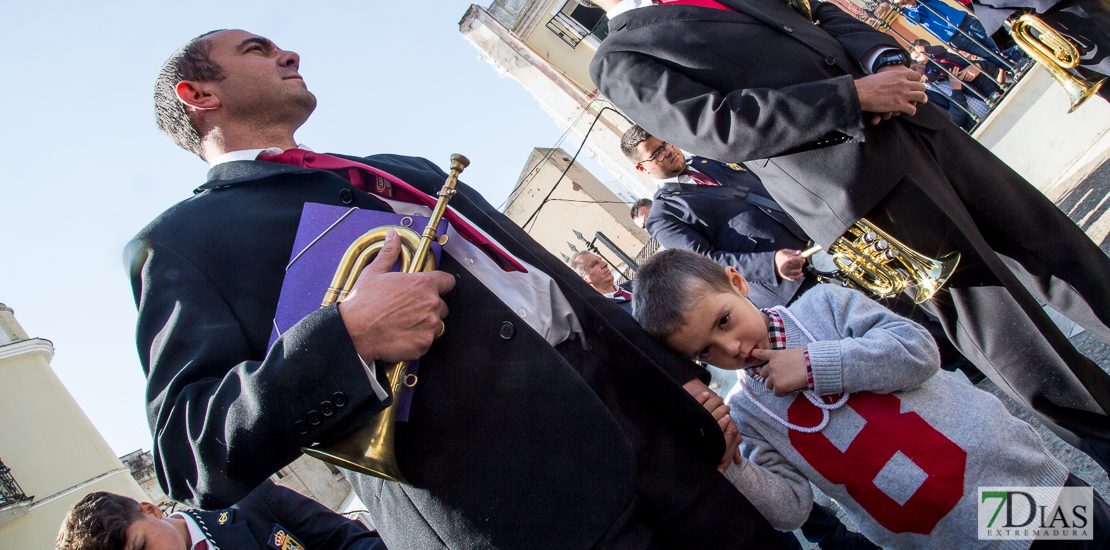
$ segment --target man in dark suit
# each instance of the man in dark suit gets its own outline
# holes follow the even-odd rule
[[[1106,469],[1110,461],[1110,375],[1076,351],[1040,306],[1045,302],[1103,339],[1110,342],[1110,261],[1078,227],[1029,183],[953,124],[945,112],[927,103],[921,76],[907,68],[909,55],[896,42],[827,2],[813,3],[815,24],[789,4],[773,0],[679,0],[661,5],[605,0],[596,2],[609,11],[609,34],[591,63],[591,75],[602,93],[648,131],[690,152],[725,162],[741,162],[758,175],[774,199],[804,228],[807,234],[826,249],[858,220],[864,217],[909,247],[932,257],[959,251],[963,259],[941,293],[923,305],[939,318],[950,338],[980,370],[1032,411],[1061,437],[1089,454]]]
[[[816,278],[804,270],[805,260],[798,256],[809,240],[800,227],[771,199],[759,179],[740,166],[694,157],[687,162],[681,151],[649,134],[636,124],[622,136],[622,150],[637,170],[653,178],[659,185],[644,227],[654,239],[667,248],[680,248],[699,252],[724,266],[736,268],[752,285],[749,297],[757,307],[766,308],[787,304],[803,289],[816,284]]]
[[[377,535],[358,522],[335,513],[315,501],[267,480],[240,501],[228,508],[210,511],[191,509],[180,510],[166,517],[160,507],[148,502],[140,503],[128,497],[106,492],[89,493],[71,508],[62,524],[57,541],[58,550],[88,550],[93,548],[108,550],[142,549],[147,550],[206,550],[229,549],[241,550],[277,548],[283,550],[385,550],[385,545]]]
[[[348,476],[390,548],[744,548],[779,544],[780,536],[715,469],[735,454],[736,426],[718,422],[689,394],[706,392],[704,369],[664,348],[464,183],[451,201],[449,238],[435,273],[389,273],[399,246],[393,236],[342,303],[318,310],[282,332],[274,346],[268,347],[277,302],[302,210],[307,202],[428,216],[425,201],[442,187],[446,174],[428,160],[402,156],[337,157],[298,150],[293,135],[316,105],[298,74],[299,56],[245,31],[221,31],[194,39],[166,62],[156,84],[156,108],[164,133],[211,163],[207,184],[149,224],[127,247],[138,314],[139,355],[148,379],[148,412],[159,481],[172,498],[210,508],[233,503],[311,444],[335,440],[366,424],[391,402],[380,362],[421,359],[407,422],[398,423],[395,444],[400,470],[411,486],[353,473]]]
[[[627,312],[631,313],[632,281],[627,281],[619,285],[615,285],[615,279],[608,263],[596,254],[588,251],[579,251],[572,256],[569,265],[584,281],[607,298],[611,300]]]

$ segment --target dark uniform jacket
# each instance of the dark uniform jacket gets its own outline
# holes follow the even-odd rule
[[[230,508],[212,511],[189,509],[179,511],[194,520],[208,541],[210,550],[241,550],[277,548],[283,550],[385,550],[385,545],[378,536],[360,523],[337,514],[315,501],[291,490],[267,481]]]
[[[779,535],[714,468],[725,448],[717,423],[680,385],[706,372],[649,337],[627,316],[468,187],[463,184],[450,205],[520,259],[551,275],[577,315],[585,336],[553,347],[451,257],[445,254],[439,268],[457,276],[457,286],[443,297],[450,309],[445,333],[422,359],[408,422],[398,424],[395,444],[400,468],[412,487],[354,474],[349,477],[389,548],[570,548],[605,547],[742,548],[777,544]],[[383,204],[332,172],[254,161],[238,161],[212,167],[208,183],[143,229],[127,248],[138,312],[139,355],[148,378],[148,413],[159,480],[171,497],[208,508],[229,505],[300,454],[300,447],[334,439],[367,422],[385,406],[374,395],[335,305],[320,309],[286,331],[270,350],[267,346],[277,302],[303,205],[308,202],[383,210]],[[394,175],[427,193],[438,191],[447,175],[425,159],[383,155],[357,159]]]
[[[724,266],[736,268],[752,285],[749,297],[758,307],[767,308],[788,303],[802,284],[804,278],[793,281],[780,279],[775,270],[774,257],[776,251],[782,249],[802,250],[808,240],[801,228],[784,213],[765,208],[739,198],[730,199],[722,196],[724,189],[746,188],[749,193],[769,199],[770,195],[756,176],[737,165],[730,165],[699,157],[692,157],[689,165],[718,182],[722,187],[687,185],[677,189],[673,186],[659,189],[656,193],[645,225],[649,233],[665,247],[686,249],[705,255]]]

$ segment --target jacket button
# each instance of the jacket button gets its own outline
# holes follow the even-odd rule
[[[307,423],[303,421],[297,421],[294,425],[294,429],[298,434],[302,435],[306,435],[309,431],[309,427]]]
[[[339,194],[340,201],[344,204],[351,204],[353,201],[353,196],[352,192],[348,189],[342,189]]]
[[[320,413],[314,410],[310,410],[306,416],[307,420],[311,425],[315,426],[320,424],[322,420]]]
[[[788,25],[784,25],[783,28],[786,32],[791,33],[795,32],[794,31],[793,27]]]
[[[827,65],[831,66],[836,64],[836,58],[833,56],[827,56],[824,61]]]
[[[323,416],[328,417],[332,416],[335,412],[335,408],[332,402],[328,401],[323,401],[320,405],[320,411]]]
[[[506,321],[501,324],[499,332],[500,335],[503,339],[508,340],[514,337],[515,333],[515,327],[510,321]]]
[[[344,407],[347,403],[347,396],[342,392],[337,392],[333,394],[333,395],[331,400],[336,407],[340,408]]]

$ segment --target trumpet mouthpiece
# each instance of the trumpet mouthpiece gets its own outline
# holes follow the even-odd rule
[[[460,172],[464,169],[469,166],[470,162],[466,157],[460,154],[452,154],[450,158],[451,164],[451,169],[456,170]]]

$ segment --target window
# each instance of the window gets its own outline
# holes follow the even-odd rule
[[[598,39],[604,39],[608,32],[608,20],[605,15],[605,11],[599,8],[590,8],[582,6],[572,0],[567,2],[558,10],[547,24],[547,28],[557,35],[566,43],[574,48],[586,37],[593,33]]]

